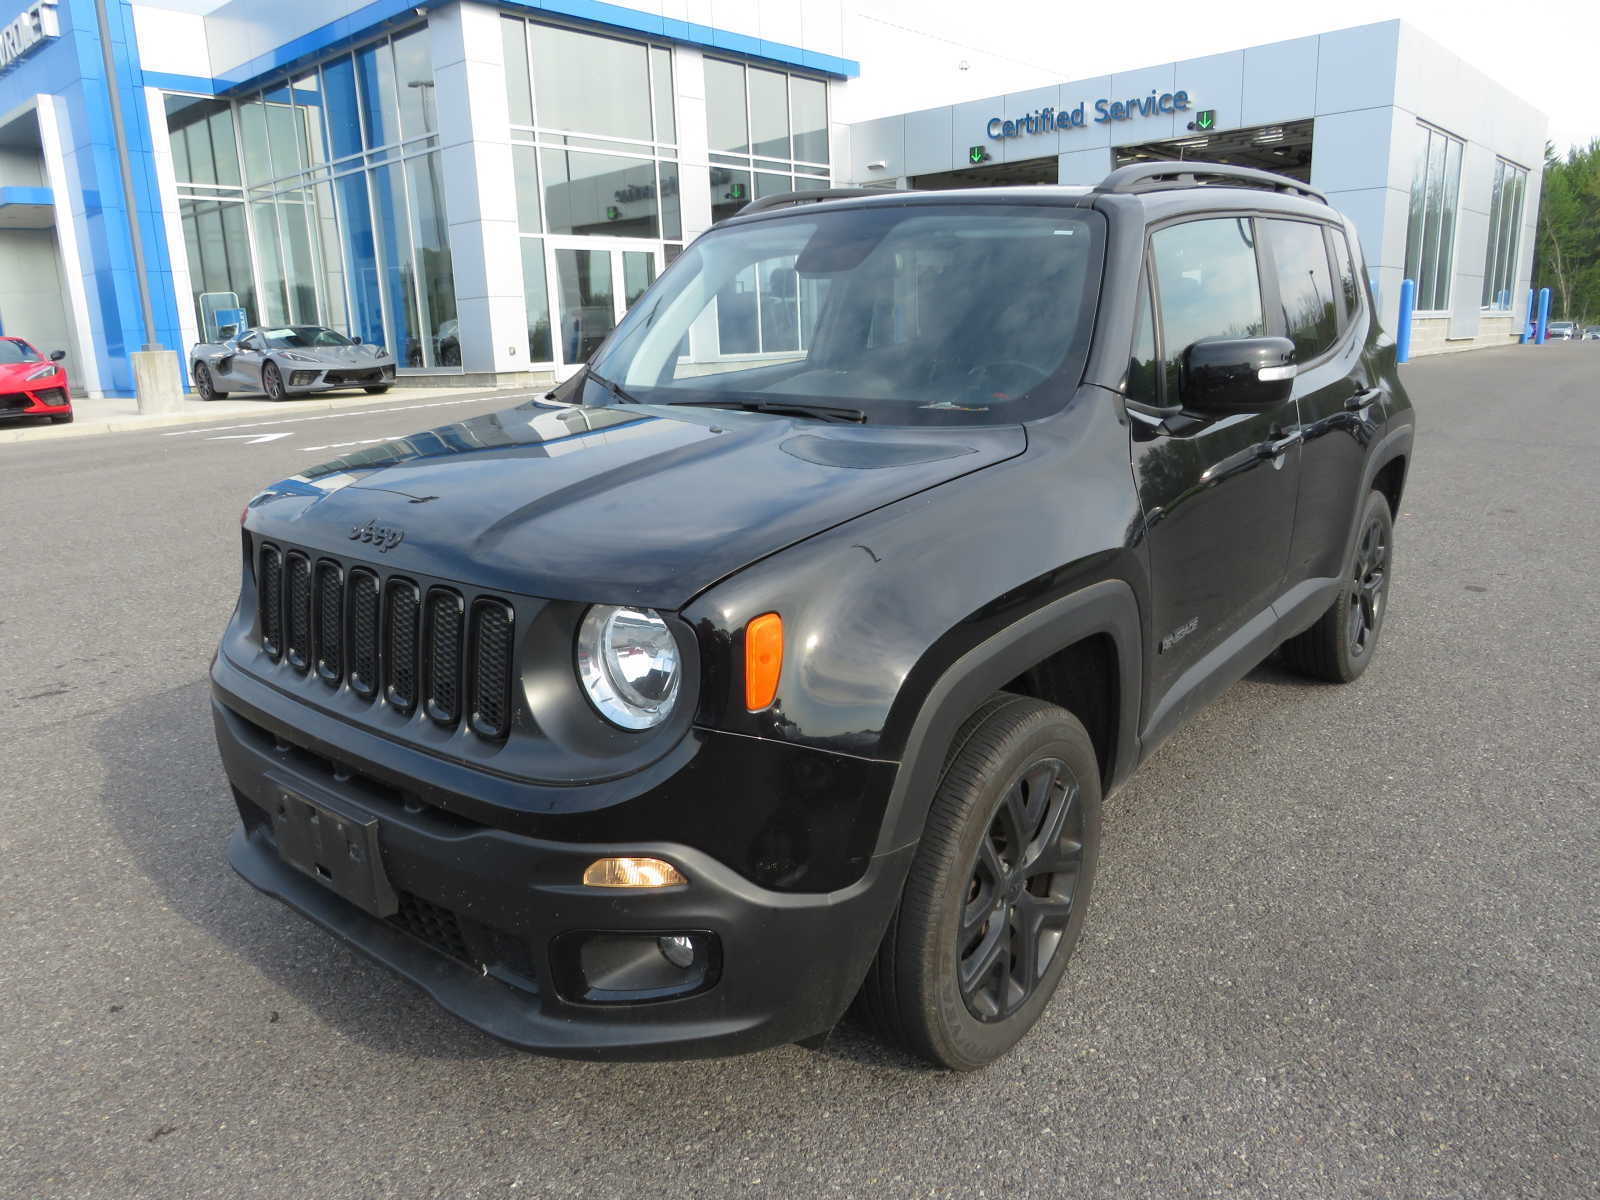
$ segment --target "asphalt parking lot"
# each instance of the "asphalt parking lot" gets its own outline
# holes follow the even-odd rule
[[[504,397],[255,424],[0,445],[0,1000],[0,1195],[21,1197],[637,1195],[1591,1197],[1600,1192],[1600,555],[1600,345],[1576,343],[1425,359],[1404,370],[1420,415],[1416,461],[1398,525],[1395,587],[1379,660],[1355,686],[1308,685],[1267,663],[1190,722],[1108,803],[1101,878],[1077,959],[1041,1024],[1008,1059],[969,1077],[923,1070],[846,1024],[821,1051],[789,1047],[742,1059],[645,1066],[580,1064],[531,1058],[484,1037],[235,878],[222,856],[234,814],[212,742],[204,672],[237,587],[239,508],[259,485],[346,448],[506,403]]]

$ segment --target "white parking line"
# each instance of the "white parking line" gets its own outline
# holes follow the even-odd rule
[[[304,451],[318,451],[347,448],[357,446],[377,444],[398,440],[398,438],[386,437],[363,439],[318,445],[300,448]]]
[[[377,409],[357,408],[316,415],[290,417],[220,426],[211,425],[163,433],[162,437],[173,437],[212,433],[230,430],[249,429],[288,424],[296,424],[357,416],[379,415],[436,408],[483,400],[489,398],[481,395],[435,402]]]

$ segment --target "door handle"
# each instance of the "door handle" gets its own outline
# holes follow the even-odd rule
[[[1348,398],[1345,402],[1345,410],[1350,411],[1359,411],[1378,401],[1382,395],[1382,388],[1372,387],[1358,392]]]
[[[1259,452],[1259,456],[1264,459],[1272,459],[1278,457],[1295,444],[1303,440],[1303,430],[1297,429],[1261,444]]]

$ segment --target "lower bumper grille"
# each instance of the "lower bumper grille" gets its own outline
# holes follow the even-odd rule
[[[440,953],[465,964],[473,965],[473,958],[466,944],[460,922],[453,911],[408,892],[398,891],[399,911],[388,919],[391,924],[428,945]]]

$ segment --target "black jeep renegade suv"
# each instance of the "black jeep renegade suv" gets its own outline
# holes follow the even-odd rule
[[[698,239],[642,297],[582,370],[548,397],[359,452],[276,483],[249,503],[243,529],[244,588],[212,669],[216,731],[242,821],[229,855],[243,877],[418,984],[454,1013],[506,1041],[553,1055],[624,1058],[727,1054],[822,1035],[853,1002],[884,1034],[937,1064],[972,1069],[1022,1037],[1049,1001],[1081,932],[1099,853],[1102,799],[1188,715],[1275,650],[1313,677],[1349,682],[1371,662],[1381,630],[1413,424],[1350,225],[1307,186],[1246,169],[1165,163],[1121,168],[1094,189],[1025,188],[936,193],[808,193],[758,201]]]

